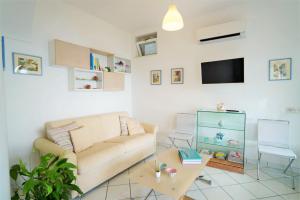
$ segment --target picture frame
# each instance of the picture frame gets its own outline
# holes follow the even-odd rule
[[[150,79],[151,85],[161,85],[162,81],[161,83],[162,79],[161,81],[162,77],[161,79],[162,75],[162,70],[151,70],[150,75]]]
[[[172,68],[171,71],[171,84],[183,84],[184,82],[184,68]]]
[[[13,72],[14,74],[33,75],[41,76],[42,74],[42,57],[31,55],[20,53],[13,52],[12,54],[13,64]]]
[[[283,58],[279,59],[273,59],[269,60],[269,81],[287,80],[291,80],[292,78],[292,58]]]

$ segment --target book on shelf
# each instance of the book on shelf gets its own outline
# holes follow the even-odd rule
[[[192,149],[180,149],[179,151],[178,149],[178,154],[180,158],[182,164],[201,164],[202,160],[201,156],[200,156],[196,150]]]

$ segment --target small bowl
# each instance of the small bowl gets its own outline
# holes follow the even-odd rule
[[[167,168],[167,164],[166,163],[162,163],[160,166],[160,170],[163,171]]]
[[[175,168],[166,168],[165,170],[168,174],[170,177],[174,177],[176,175],[177,171]]]

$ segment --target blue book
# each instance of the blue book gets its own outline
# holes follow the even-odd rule
[[[90,70],[94,70],[94,60],[93,55],[94,54],[90,53]]]
[[[181,149],[177,151],[179,152],[178,153],[181,160],[182,164],[200,164],[202,162],[202,158],[201,157],[197,151],[192,149]]]

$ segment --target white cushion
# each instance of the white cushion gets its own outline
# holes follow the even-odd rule
[[[100,142],[93,145],[93,146],[78,153],[77,154],[78,169],[78,173],[81,174],[87,173],[95,169],[97,169],[101,170],[101,166],[108,166],[112,160],[117,159],[122,159],[123,156],[124,158],[125,153],[125,149],[123,145],[122,144],[114,143],[110,143]]]
[[[275,147],[271,146],[260,145],[258,146],[258,150],[261,154],[262,153],[274,155],[296,159],[297,157],[296,155],[292,150],[284,148]]]
[[[155,144],[155,135],[146,133],[147,134],[138,134],[131,136],[120,136],[112,138],[103,142],[108,143],[116,143],[123,144],[125,148],[126,152],[134,151],[138,151],[142,149],[152,145]]]
[[[131,118],[128,117],[127,119],[127,123],[129,135],[144,134],[145,134],[145,131],[143,127],[140,123],[140,122],[135,119]]]
[[[78,153],[90,147],[94,144],[94,139],[92,136],[94,135],[90,135],[87,128],[83,127],[78,129],[72,130],[71,129],[70,134],[74,150],[74,152]]]

